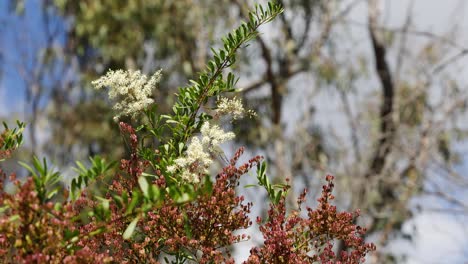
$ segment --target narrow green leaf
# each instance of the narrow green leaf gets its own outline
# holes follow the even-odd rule
[[[123,238],[126,240],[130,239],[133,234],[137,224],[139,220],[139,217],[134,218],[132,221],[126,229],[124,233],[123,234]]]
[[[105,230],[105,228],[103,227],[101,227],[89,233],[90,236],[92,236],[103,233]]]
[[[138,203],[139,203],[140,199],[140,194],[139,192],[135,190],[132,195],[132,199],[131,199],[130,203],[127,208],[126,213],[127,214],[131,213]]]
[[[21,218],[20,217],[18,214],[16,214],[11,216],[10,216],[8,220],[9,222],[13,222]]]
[[[47,199],[50,199],[57,194],[60,188],[61,187],[57,187],[55,188],[51,191],[49,191],[47,195]]]
[[[21,161],[18,161],[19,164],[23,167],[27,169],[33,176],[37,176],[33,168],[26,163]]]
[[[141,189],[143,193],[146,198],[151,198],[147,196],[150,194],[148,192],[149,186],[148,182],[144,176],[140,176],[138,179],[138,181],[140,188]]]
[[[96,197],[97,199],[101,201],[101,205],[104,210],[104,212],[110,211],[109,210],[110,204],[108,199],[101,197]]]

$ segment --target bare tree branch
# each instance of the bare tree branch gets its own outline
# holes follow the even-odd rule
[[[283,96],[280,90],[280,86],[273,71],[273,58],[270,50],[261,36],[257,36],[256,40],[260,46],[262,56],[265,61],[266,67],[265,78],[265,82],[270,85],[271,93],[271,105],[273,113],[271,119],[273,124],[277,125],[280,124],[281,119],[282,101]],[[243,18],[247,17],[246,11],[244,6],[237,0],[233,0],[233,3],[239,7],[240,14]],[[282,65],[282,67],[288,67],[288,65]]]
[[[395,93],[395,90],[390,69],[385,57],[386,55],[386,49],[383,43],[377,37],[375,26],[377,23],[377,19],[378,13],[376,0],[369,0],[369,31],[373,49],[375,61],[375,69],[378,75],[381,84],[382,92],[382,102],[380,110],[380,134],[381,136],[378,142],[368,171],[364,177],[368,178],[381,173],[384,167],[386,158],[390,152],[395,132],[395,126],[392,115],[393,113],[393,105]]]
[[[344,107],[344,111],[347,118],[350,129],[350,135],[353,148],[353,152],[356,160],[357,162],[361,162],[361,153],[360,149],[359,138],[357,134],[357,130],[358,128],[352,113],[351,108],[349,101],[348,96],[344,90],[340,89],[339,88],[339,92],[340,98]]]
[[[395,72],[395,83],[398,84],[400,79],[400,74],[402,67],[403,69],[403,64],[404,60],[403,60],[405,53],[407,41],[408,31],[411,25],[412,11],[414,0],[412,0],[409,4],[409,6],[407,10],[407,13],[405,22],[403,26],[402,35],[398,52],[396,65]]]
[[[422,37],[434,39],[441,42],[440,43],[448,45],[456,49],[460,50],[464,50],[468,49],[468,48],[448,37],[439,35],[435,33],[427,31],[413,29],[409,28],[405,30],[405,28],[396,28],[386,27],[375,25],[374,30],[380,30],[386,32],[390,32],[400,34],[410,34],[410,35]],[[363,27],[368,27],[368,24],[363,23],[356,21],[352,19],[346,19],[342,22],[352,25]]]
[[[467,55],[468,55],[468,49],[463,49],[458,53],[449,58],[434,68],[433,73],[434,74],[436,74],[440,72],[444,69],[449,65],[453,64],[453,63]]]

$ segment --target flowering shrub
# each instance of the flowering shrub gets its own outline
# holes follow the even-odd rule
[[[272,185],[268,179],[266,164],[259,155],[241,165],[237,164],[244,148],[239,149],[223,169],[214,177],[210,177],[210,168],[216,155],[224,155],[219,145],[234,138],[234,133],[223,130],[217,122],[220,116],[228,115],[235,119],[243,117],[245,112],[240,100],[221,97],[228,92],[233,92],[236,80],[231,72],[225,77],[223,71],[233,65],[237,49],[256,36],[259,26],[271,20],[283,10],[279,5],[270,2],[267,8],[258,7],[251,13],[249,21],[223,39],[224,48],[214,52],[214,59],[209,62],[205,71],[189,86],[179,89],[178,99],[170,115],[156,115],[154,102],[150,95],[162,76],[160,70],[149,78],[137,71],[112,71],[93,83],[97,89],[110,88],[109,97],[118,101],[114,108],[117,112],[115,121],[126,115],[136,120],[142,115],[137,128],[121,121],[118,125],[129,148],[129,157],[121,160],[117,173],[113,172],[113,164],[93,156],[90,169],[78,162],[77,177],[73,180],[69,189],[62,187],[60,173],[49,169],[45,161],[41,163],[36,157],[32,166],[22,163],[33,176],[22,182],[11,176],[15,189],[11,194],[4,189],[5,173],[0,183],[0,262],[5,263],[133,263],[234,263],[232,245],[250,239],[246,234],[238,233],[252,225],[250,218],[252,204],[237,193],[240,177],[256,166],[258,185],[264,187],[270,199],[270,209],[266,221],[256,218],[265,240],[263,246],[253,247],[247,263],[361,263],[368,252],[376,249],[362,240],[365,230],[352,223],[359,213],[340,213],[329,203],[332,199],[333,177],[328,175],[317,209],[306,208],[307,217],[301,217],[301,205],[305,200],[305,191],[299,198],[299,209],[287,214],[285,200],[289,185]],[[16,148],[21,140],[21,133],[2,133],[0,144],[7,151]],[[200,110],[202,106],[208,104],[210,98],[221,98],[216,104],[213,116]],[[335,255],[332,243],[342,239],[349,250]]]
[[[54,203],[50,198],[58,195],[55,191],[46,191],[41,194],[42,187],[50,187],[50,181],[44,177],[38,178],[30,177],[22,184],[13,173],[10,178],[16,188],[16,192],[12,195],[4,191],[6,175],[0,169],[0,216],[0,257],[1,263],[101,263],[110,261],[112,258],[104,254],[97,254],[89,251],[89,247],[76,248],[75,243],[87,236],[79,236],[79,222],[75,219],[79,213],[76,209],[75,204],[70,201],[58,202]],[[62,190],[62,195],[66,199],[68,195],[67,190]]]

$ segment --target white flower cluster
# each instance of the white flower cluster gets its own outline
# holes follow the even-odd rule
[[[111,88],[110,89],[108,94],[110,99],[113,99],[117,101],[113,108],[119,113],[113,119],[117,121],[122,116],[131,115],[133,118],[139,112],[143,110],[155,101],[151,98],[153,90],[157,87],[157,85],[160,81],[162,75],[160,70],[154,73],[149,80],[147,76],[138,71],[131,71],[133,70],[126,71],[120,70],[114,71],[110,70],[107,74],[92,82],[92,85],[97,89],[101,89],[107,87]]]
[[[202,140],[202,144],[209,152],[217,154],[222,152],[220,145],[221,144],[227,141],[231,140],[235,138],[235,134],[232,132],[224,132],[219,126],[215,125],[211,126],[211,128],[209,122],[205,122],[202,126],[201,128]]]
[[[217,125],[210,126],[209,122],[205,122],[201,128],[201,140],[197,137],[192,138],[191,142],[188,147],[185,156],[177,158],[174,165],[168,166],[167,171],[174,174],[179,169],[181,173],[181,179],[186,182],[193,183],[198,183],[200,180],[200,174],[207,174],[210,166],[213,162],[210,154],[217,154],[222,152],[220,145],[225,142],[231,140],[235,137],[235,134],[231,132],[225,132]]]
[[[216,112],[221,115],[232,115],[233,120],[237,120],[238,119],[243,118],[246,113],[251,116],[255,116],[255,111],[251,110],[246,111],[243,106],[242,100],[238,98],[235,97],[231,99],[224,97],[222,97],[218,102]]]

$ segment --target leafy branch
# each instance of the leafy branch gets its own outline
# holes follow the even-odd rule
[[[51,199],[57,194],[60,189],[60,182],[61,176],[59,172],[49,168],[45,158],[43,158],[42,162],[36,157],[33,158],[32,166],[20,161],[19,164],[28,170],[32,175],[35,186],[39,200],[43,203],[47,202]]]
[[[256,187],[260,186],[264,188],[267,192],[270,200],[273,204],[277,205],[280,202],[281,198],[285,197],[287,194],[287,190],[289,189],[289,185],[285,184],[272,184],[269,179],[266,173],[267,169],[267,164],[264,160],[263,162],[258,164],[257,167],[257,177],[258,183],[256,184],[250,184],[245,186],[246,188],[251,187]]]
[[[76,200],[79,196],[80,191],[82,187],[87,187],[91,181],[95,180],[100,176],[111,170],[116,164],[116,162],[111,162],[109,163],[97,155],[96,157],[90,158],[91,166],[87,169],[82,163],[78,161],[76,163],[78,167],[73,169],[80,174],[72,180],[71,185],[71,196],[72,200]]]
[[[198,115],[200,108],[207,102],[208,98],[217,96],[222,93],[235,91],[235,86],[237,79],[232,73],[228,73],[226,78],[224,78],[223,71],[233,65],[236,61],[236,53],[238,49],[258,35],[258,28],[262,25],[271,21],[279,14],[283,11],[282,6],[273,2],[269,2],[266,8],[259,5],[256,6],[255,10],[250,12],[248,22],[244,22],[235,30],[222,39],[224,47],[216,51],[212,48],[213,58],[208,62],[205,70],[201,72],[197,80],[190,80],[191,85],[180,88],[178,95],[178,101],[174,104],[173,109],[174,115],[168,115],[162,116],[166,119],[166,124],[176,124],[172,127],[173,137],[168,143],[174,152],[181,143],[184,145],[194,132],[198,130],[203,122],[213,117],[205,113]]]

